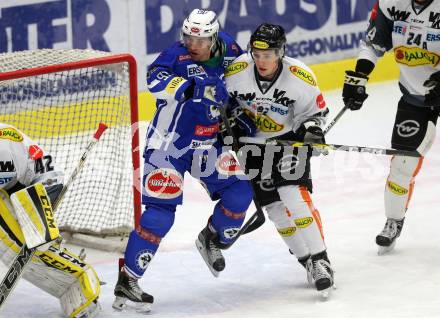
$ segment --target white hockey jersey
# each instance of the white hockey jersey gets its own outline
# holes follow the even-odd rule
[[[440,0],[427,0],[424,6],[416,5],[413,0],[379,0],[371,12],[369,24],[365,40],[361,45],[359,59],[367,59],[374,63],[387,51],[392,49],[400,70],[400,87],[406,101],[417,106],[424,106],[424,96],[427,92],[427,88],[423,84],[431,74],[440,70]]]
[[[62,174],[55,169],[51,155],[47,153],[27,136],[16,128],[6,124],[0,123],[0,189],[8,190],[19,183],[24,186],[28,186],[36,182],[44,182],[50,179],[54,183],[62,183]]]
[[[257,127],[256,137],[268,139],[272,137],[279,136],[292,131],[296,132],[301,124],[310,120],[321,126],[325,123],[325,117],[328,112],[323,96],[317,85],[317,81],[312,71],[303,63],[298,60],[288,57],[283,57],[281,72],[268,89],[263,92],[256,77],[255,63],[249,54],[245,53],[236,59],[226,70],[225,75],[228,92],[235,98],[244,112],[253,119]]]

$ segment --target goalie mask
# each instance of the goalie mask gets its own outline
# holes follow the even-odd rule
[[[198,9],[194,9],[188,17],[184,20],[183,25],[181,31],[181,41],[185,43],[185,39],[190,37],[205,38],[211,40],[211,48],[215,43],[218,37],[219,27],[219,23],[216,16],[215,12],[206,10]]]
[[[10,149],[4,149],[5,144],[1,142],[0,147],[0,189],[3,189],[14,183],[17,178],[17,170]]]
[[[286,38],[284,29],[279,25],[271,24],[267,23],[263,23],[255,30],[251,36],[250,41],[248,47],[248,51],[252,53],[254,49],[261,50],[274,50],[278,57],[280,58],[284,57],[285,49]]]

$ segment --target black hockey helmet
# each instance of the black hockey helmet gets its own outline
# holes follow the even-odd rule
[[[280,57],[284,56],[284,52],[285,48],[286,38],[284,29],[280,25],[264,23],[257,27],[251,36],[249,46],[249,48],[252,52],[252,49],[279,49]]]

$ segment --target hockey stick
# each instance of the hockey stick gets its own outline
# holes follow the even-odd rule
[[[261,226],[265,221],[265,217],[261,207],[260,205],[258,210],[258,207],[257,210],[249,219],[243,226],[240,235],[248,233],[253,231]],[[323,131],[324,135],[328,133],[328,132],[336,123],[345,112],[348,108],[344,106],[335,117]],[[226,130],[229,131],[226,129],[226,125],[224,125]],[[238,145],[236,147],[238,150]],[[254,197],[254,201],[255,203],[255,199]],[[229,124],[230,126],[230,121]]]
[[[25,268],[34,255],[37,249],[37,247],[29,249],[24,241],[24,244],[12,263],[0,284],[0,309],[14,288]],[[67,190],[83,167],[85,163],[87,156],[93,147],[98,141],[103,133],[107,128],[106,124],[100,123],[98,128],[94,134],[93,138],[87,146],[77,166],[64,186],[53,205],[52,210],[55,211],[64,197]]]
[[[256,208],[256,211],[241,228],[234,239],[234,240],[229,246],[235,243],[238,238],[242,235],[253,231],[261,226],[265,221],[265,216],[261,206],[256,196],[255,185],[251,182],[252,189],[253,195],[253,201]],[[236,154],[240,166],[244,169],[245,164],[241,162],[239,154],[239,146],[238,142],[233,133],[229,120],[227,116],[225,107],[220,107],[220,112],[221,116],[225,129],[227,133],[232,139],[232,149]]]
[[[266,140],[261,138],[247,137],[241,137],[240,142],[247,144],[267,144],[285,146],[299,147],[303,147],[308,146],[319,151],[326,150],[354,152],[369,153],[381,155],[391,155],[402,156],[417,157],[421,157],[421,154],[417,151],[391,149],[389,148],[380,148],[361,146],[340,145],[336,144],[327,144],[307,143],[295,141],[283,140],[272,139]]]
[[[337,122],[340,118],[345,112],[348,108],[347,106],[344,106],[335,117],[328,125],[324,130],[323,133],[325,136]]]

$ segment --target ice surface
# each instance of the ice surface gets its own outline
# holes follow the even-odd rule
[[[307,285],[305,271],[289,253],[270,221],[266,221],[262,228],[241,238],[236,245],[224,252],[228,266],[218,279],[212,276],[196,249],[194,241],[198,233],[204,226],[213,206],[201,186],[186,176],[184,205],[178,209],[174,227],[163,242],[157,255],[139,284],[156,298],[151,316],[156,317],[319,317],[323,318],[344,317],[440,317],[440,235],[438,228],[440,217],[440,137],[436,142],[427,156],[422,169],[416,180],[416,187],[402,234],[394,251],[390,255],[378,256],[375,238],[384,225],[383,192],[390,158],[364,154],[339,152],[313,160],[314,190],[313,198],[315,206],[319,209],[323,221],[328,252],[334,268],[337,287],[325,302],[314,289]],[[396,82],[368,86],[369,97],[361,111],[346,113],[328,134],[327,141],[332,143],[389,147],[391,133],[397,102],[400,96]],[[0,317],[62,317],[57,300],[39,290],[22,279],[0,313]],[[135,313],[117,313],[112,310],[113,290],[117,277],[117,258],[121,255],[88,250],[88,259],[105,282],[100,299],[103,309],[100,317],[143,317]],[[342,106],[340,91],[325,94],[333,118]],[[77,252],[79,247],[71,247]]]

